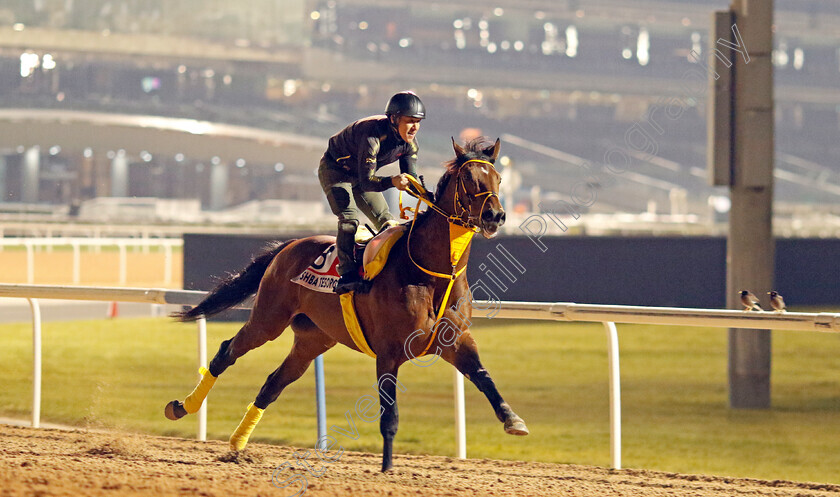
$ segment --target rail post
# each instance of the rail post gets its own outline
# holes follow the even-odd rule
[[[325,399],[325,377],[324,370],[323,355],[320,355],[315,358],[315,377],[316,399],[317,436],[317,446],[326,450],[326,435],[327,435]]]
[[[466,459],[466,430],[465,409],[464,386],[464,377],[457,369],[453,369],[454,373],[455,399],[455,422],[457,446],[457,457],[461,459]]]
[[[72,280],[74,285],[79,285],[81,278],[80,279],[81,272],[81,263],[80,244],[75,241],[71,244],[72,246],[73,255],[72,272]]]
[[[34,247],[32,243],[26,240],[25,244],[27,261],[27,281],[30,285],[34,283]]]
[[[621,405],[620,382],[619,352],[617,330],[614,322],[604,322],[603,324],[607,332],[608,350],[609,374],[610,410],[610,429],[611,467],[614,469],[621,469]]]
[[[173,264],[173,248],[171,244],[167,243],[164,246],[164,284],[168,285],[172,282]]]
[[[41,389],[42,379],[41,375],[42,371],[42,354],[41,331],[41,316],[39,303],[37,299],[28,297],[33,319],[32,327],[33,335],[33,388],[32,423],[32,428],[40,428]]]
[[[198,358],[199,368],[206,367],[207,361],[207,355],[206,320],[203,315],[197,320],[198,330]],[[198,433],[197,438],[201,441],[206,441],[207,413],[207,406],[208,400],[206,398],[198,411]],[[204,378],[199,373],[199,379]]]
[[[125,243],[119,241],[118,245],[119,253],[119,281],[120,285],[125,285],[127,282],[127,248]]]

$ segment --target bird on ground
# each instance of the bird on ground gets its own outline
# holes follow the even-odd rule
[[[781,313],[786,311],[786,306],[783,298],[777,291],[771,291],[767,293],[770,295],[770,303],[772,308],[777,312]]]
[[[740,293],[741,302],[745,307],[744,311],[758,310],[761,311],[763,310],[759,303],[758,298],[754,294],[747,290],[742,290]]]

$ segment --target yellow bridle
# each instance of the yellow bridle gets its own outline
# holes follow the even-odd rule
[[[419,210],[419,204],[414,208],[403,208],[400,194],[400,214],[402,219],[407,219],[406,211],[413,210],[414,214],[409,231],[407,243],[407,252],[410,259],[417,268],[429,275],[449,280],[445,293],[435,320],[435,324],[439,322],[445,311],[449,296],[455,280],[465,271],[467,264],[463,265],[460,269],[456,269],[463,254],[469,245],[474,234],[480,231],[479,227],[471,223],[469,209],[462,204],[459,195],[462,188],[465,196],[470,197],[463,182],[462,178],[459,173],[453,200],[453,214],[448,214],[435,204],[426,198],[427,191],[423,185],[411,175],[407,175],[410,183],[417,190],[419,196],[407,190],[408,194],[427,204],[429,208],[445,217],[449,226],[450,260],[452,267],[450,274],[436,272],[423,267],[413,258],[410,248],[411,236]],[[472,195],[472,197],[485,197],[478,215],[483,211],[487,200],[494,196],[499,196],[490,190]],[[437,325],[432,327],[432,337],[420,356],[425,355],[435,340],[437,332]],[[482,163],[494,167],[491,162],[478,159],[471,159],[461,164],[460,168],[469,163]],[[466,220],[461,218],[467,213]],[[457,215],[458,207],[462,209]]]

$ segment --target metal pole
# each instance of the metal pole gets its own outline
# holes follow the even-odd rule
[[[34,247],[31,243],[27,242],[25,244],[27,256],[27,282],[30,284],[34,283]]]
[[[733,154],[732,183],[730,189],[731,206],[727,250],[727,304],[730,309],[740,308],[739,291],[750,290],[766,303],[766,293],[774,288],[775,250],[772,232],[773,176],[774,163],[772,37],[773,0],[733,0],[734,24],[730,31],[732,45],[740,45],[740,53],[732,49],[733,77]],[[729,330],[729,401],[732,408],[770,408],[771,334],[770,330],[751,330],[735,328]]]
[[[207,359],[206,319],[203,315],[197,320],[198,326],[198,359],[199,367],[206,367]],[[207,415],[207,406],[208,400],[205,399],[198,412],[198,440],[202,441],[206,441]]]
[[[168,286],[172,282],[173,262],[173,249],[171,243],[164,243],[164,284]]]
[[[125,285],[127,281],[127,251],[126,244],[120,242],[118,243],[119,253],[119,281],[120,285]]]
[[[326,446],[327,424],[326,417],[325,385],[323,356],[320,355],[315,358],[315,376],[316,398],[317,438],[317,442],[319,446]]]
[[[129,165],[128,158],[124,150],[120,150],[111,161],[110,182],[111,191],[109,196],[116,197],[128,197],[128,185]]]
[[[6,156],[0,152],[0,202],[5,202],[7,197],[7,183],[6,179],[7,173],[7,165]],[[4,237],[3,236],[2,229],[0,229],[0,238]],[[0,251],[2,251],[2,247],[0,247]]]
[[[614,322],[603,322],[607,333],[608,345],[609,379],[610,405],[610,431],[611,467],[614,469],[621,469],[621,406],[619,352],[617,330]]]
[[[80,245],[77,241],[72,243],[73,257],[73,284],[78,285],[80,282],[80,266],[81,262],[80,251]]]
[[[37,203],[39,199],[39,192],[40,154],[40,147],[36,145],[24,151],[21,175],[21,201],[24,203]]]
[[[217,160],[216,162],[211,164],[210,179],[210,210],[221,210],[227,206],[226,198],[228,189],[229,177],[229,172],[226,164]]]
[[[466,459],[466,432],[465,409],[464,386],[464,376],[458,371],[453,369],[454,373],[455,411],[455,421],[457,448],[457,457],[461,459]]]
[[[40,428],[40,418],[42,371],[41,315],[38,300],[33,298],[28,298],[33,318],[33,395],[32,418],[32,428]]]

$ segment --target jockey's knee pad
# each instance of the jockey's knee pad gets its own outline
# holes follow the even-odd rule
[[[359,225],[359,221],[355,219],[340,219],[338,225],[338,232],[345,235],[354,236],[357,230]]]

